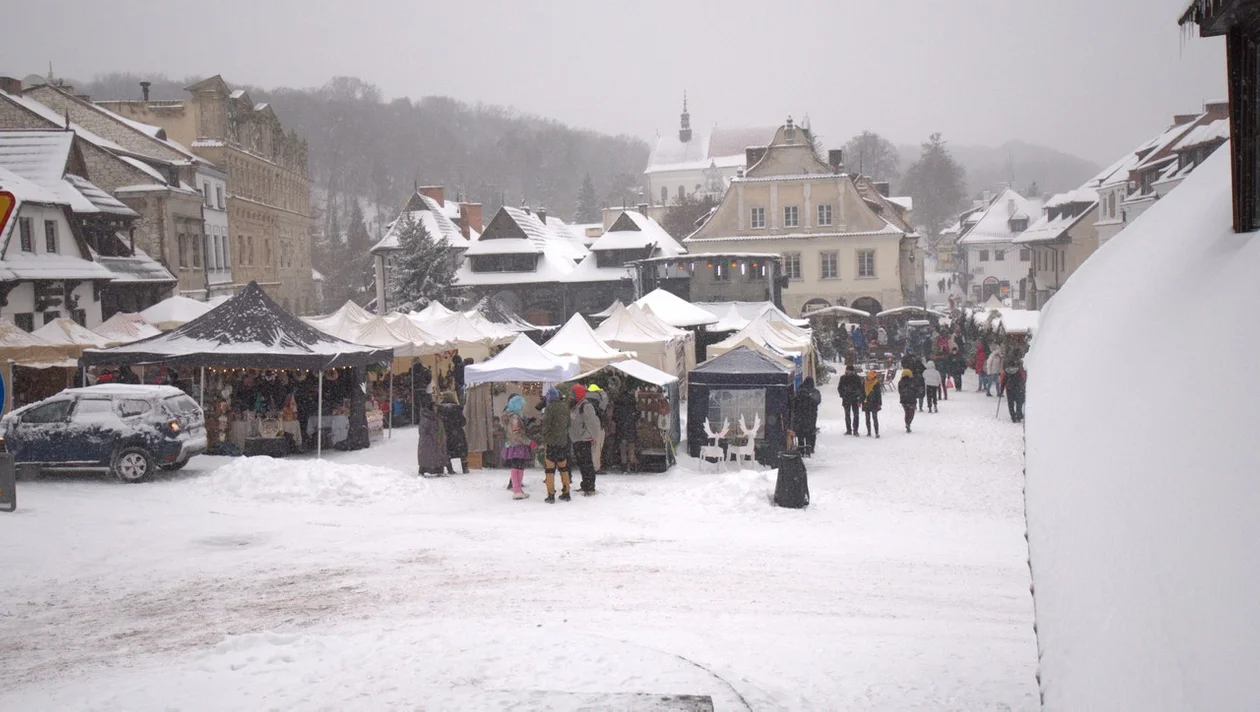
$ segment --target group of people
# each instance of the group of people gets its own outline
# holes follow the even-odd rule
[[[854,365],[850,363],[846,367],[845,373],[838,379],[838,393],[841,399],[845,415],[846,435],[860,436],[862,413],[865,413],[865,419],[867,436],[880,438],[879,413],[882,408],[882,378],[877,370],[868,370],[864,377],[858,374]]]

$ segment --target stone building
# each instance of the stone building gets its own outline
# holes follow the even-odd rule
[[[285,308],[299,314],[311,313],[316,305],[311,263],[312,218],[306,142],[290,130],[286,132],[269,104],[253,102],[245,90],[233,90],[217,75],[187,87],[189,99],[166,101],[101,101],[97,104],[129,120],[161,127],[169,137],[227,172],[226,206],[231,233],[230,253],[232,276],[237,283],[256,281]]]

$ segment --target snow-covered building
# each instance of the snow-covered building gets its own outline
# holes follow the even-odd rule
[[[963,286],[971,300],[980,303],[995,295],[1000,299],[1017,298],[1022,301],[1027,298],[1027,279],[1032,256],[1031,251],[1014,243],[1017,238],[1041,217],[1042,205],[1040,199],[1026,198],[1013,189],[1007,188],[998,193],[985,205],[963,216],[955,255],[956,267],[965,280]]]
[[[11,320],[28,333],[63,316],[89,328],[99,325],[102,320],[101,288],[113,279],[113,274],[95,261],[70,207],[69,190],[53,191],[21,177],[0,165],[0,190],[11,193],[16,201],[9,216],[0,215],[0,315]]]
[[[386,235],[371,248],[374,259],[377,313],[388,312],[387,287],[393,258],[401,249],[399,242],[400,231],[406,219],[423,226],[429,235],[456,251],[465,251],[480,234],[482,227],[482,205],[477,203],[446,201],[444,186],[424,186],[417,188],[404,205],[397,218],[386,227]]]
[[[693,131],[691,124],[691,118],[685,96],[677,134],[667,133],[657,137],[646,168],[644,185],[646,200],[663,205],[676,204],[688,197],[722,197],[731,180],[746,168],[747,147],[765,147],[775,135],[774,127],[742,128],[720,128],[715,126],[707,130]]]
[[[22,95],[46,106],[56,114],[68,116],[74,124],[110,141],[139,156],[166,176],[173,171],[178,175],[178,183],[168,181],[167,191],[196,192],[201,202],[201,213],[204,223],[200,253],[193,249],[194,245],[175,246],[176,254],[167,264],[179,263],[180,293],[184,296],[205,300],[218,296],[235,294],[238,285],[233,283],[231,244],[227,211],[228,177],[224,170],[167,137],[165,129],[126,118],[73,94],[64,86],[47,83],[24,88]],[[129,189],[124,195],[133,196],[137,193]]]
[[[916,233],[904,220],[904,209],[843,171],[838,150],[831,152],[827,163],[817,156],[806,132],[789,118],[765,149],[749,149],[749,167],[743,176],[732,179],[720,205],[700,228],[682,242],[692,255],[742,253],[781,255],[789,285],[781,305],[789,314],[798,315],[806,308],[834,305],[851,306],[873,312],[914,302],[923,293]],[[711,261],[691,272],[690,297],[696,301],[774,301],[774,295],[759,289],[766,279],[766,260],[742,261],[738,258]],[[742,287],[749,284],[758,285],[752,292]]]
[[[589,252],[563,280],[569,292],[568,311],[589,314],[604,308],[616,298],[627,303],[634,300],[633,270],[626,265],[637,260],[667,256],[671,257],[683,254],[687,251],[658,223],[641,210],[623,209],[608,229],[596,238],[589,247]]]
[[[74,131],[0,130],[0,166],[63,200],[71,209],[79,231],[98,263],[113,273],[113,279],[103,286],[100,293],[102,318],[107,318],[117,311],[137,312],[162,300],[176,284],[176,278],[159,263],[135,246],[133,237],[139,217],[137,212],[88,180],[90,175],[84,151],[92,146],[79,139]]]

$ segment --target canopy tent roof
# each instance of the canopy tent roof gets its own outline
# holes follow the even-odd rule
[[[168,298],[140,312],[147,322],[163,330],[168,330],[190,322],[208,313],[213,308],[203,302],[186,297],[177,295]]]
[[[64,357],[66,352],[57,346],[20,328],[7,316],[0,316],[0,361],[13,360],[20,365],[24,362],[39,362],[56,360]]]
[[[804,316],[811,317],[830,315],[834,315],[840,317],[848,317],[869,318],[873,316],[870,312],[865,311],[844,306],[828,306],[807,312]]]
[[[331,314],[317,317],[303,317],[303,321],[326,333],[332,334],[344,338],[348,337],[341,335],[353,333],[352,328],[364,324],[375,316],[352,301],[347,301],[344,305]]]
[[[302,368],[314,370],[388,362],[392,357],[392,350],[354,344],[327,334],[284,311],[254,282],[250,282],[241,292],[210,312],[166,333],[136,342],[108,349],[85,351],[81,360],[84,365],[124,365],[158,363],[183,366],[212,366],[258,368]]]
[[[349,340],[356,344],[393,349],[395,358],[408,358],[437,352],[443,350],[443,345],[432,341],[416,327],[412,326],[416,331],[407,331],[407,320],[391,322],[382,317],[375,317],[356,327],[354,338]]]
[[[803,355],[812,347],[809,335],[802,336],[788,331],[764,318],[760,318],[751,322],[743,329],[708,348],[718,353],[730,349],[750,341],[770,347],[779,352]]]
[[[53,320],[31,334],[36,337],[58,346],[63,346],[83,348],[104,348],[123,342],[113,341],[102,335],[89,330],[69,318],[62,317]]]
[[[495,324],[513,331],[522,332],[542,331],[555,328],[556,327],[541,327],[528,322],[509,308],[498,298],[491,296],[485,296],[470,309],[464,313],[471,315],[476,314]]]
[[[761,314],[768,311],[778,312],[783,318],[797,326],[804,327],[809,326],[808,319],[791,317],[769,301],[717,301],[700,303],[699,305],[716,314],[727,313],[728,308],[734,308],[743,319],[745,323],[754,319]]]
[[[908,305],[885,310],[880,312],[875,316],[881,317],[905,314],[914,314],[929,315],[939,317],[945,317],[949,315],[934,310],[919,306]]]
[[[624,308],[624,305],[620,299],[615,299],[610,306],[598,312],[592,313],[587,316],[597,319],[605,319],[612,316],[615,311],[619,308]]]
[[[112,342],[119,344],[128,343],[160,334],[161,330],[151,324],[139,313],[132,313],[118,312],[91,330]]]
[[[743,316],[737,308],[733,304],[720,311],[713,309],[719,316],[719,321],[707,327],[709,331],[718,332],[738,331],[744,328],[750,323],[751,319]]]
[[[455,312],[444,317],[427,320],[420,318],[415,314],[407,315],[424,330],[435,335],[441,335],[442,339],[456,347],[460,344],[475,344],[487,346],[495,346],[510,343],[517,334],[501,325],[495,324],[480,316],[471,316],[462,312]]]
[[[671,324],[662,319],[652,307],[635,303],[626,308],[634,317],[652,329],[668,337],[676,337],[693,338],[692,334],[687,330]]]
[[[559,382],[570,379],[579,372],[577,357],[553,355],[536,344],[526,334],[518,334],[515,339],[497,355],[484,362],[470,365],[465,368],[465,384],[470,385],[487,382],[507,382],[512,381],[535,382]]]
[[[621,361],[636,357],[635,352],[619,350],[608,345],[594,332],[580,314],[574,314],[542,348],[554,354],[578,357],[583,368],[595,368],[616,361]]]
[[[789,386],[793,379],[792,368],[752,348],[740,346],[699,365],[688,373],[689,383],[693,385],[776,385]]]
[[[657,288],[634,303],[642,307],[650,307],[660,319],[671,326],[680,327],[695,327],[716,323],[719,319],[714,313],[701,306],[690,303],[663,289]]]
[[[572,380],[579,381],[588,379],[606,369],[613,369],[636,379],[662,387],[678,381],[678,378],[635,359],[629,359],[623,361],[613,362],[578,375]]]
[[[635,343],[662,343],[674,340],[675,336],[662,330],[640,309],[634,306],[626,307],[617,304],[609,317],[602,322],[594,331],[595,335],[608,342]]]
[[[432,301],[421,310],[411,313],[415,318],[422,321],[434,320],[449,316],[457,312],[436,301]]]

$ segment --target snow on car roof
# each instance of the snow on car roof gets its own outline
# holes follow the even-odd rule
[[[172,397],[186,394],[177,387],[166,385],[132,384],[101,384],[84,387],[64,389],[61,393],[76,395],[98,395],[148,397]]]

